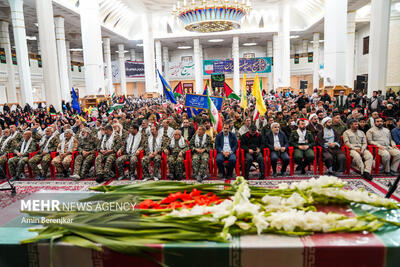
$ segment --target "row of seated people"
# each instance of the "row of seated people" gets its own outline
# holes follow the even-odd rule
[[[319,167],[319,174],[323,174],[324,164],[329,174],[341,175],[351,168],[352,163],[365,179],[372,180],[372,172],[373,158],[375,157],[375,173],[379,174],[379,166],[382,160],[385,174],[396,175],[399,167],[400,152],[394,143],[388,130],[382,127],[383,122],[381,118],[375,118],[375,127],[365,134],[358,129],[358,123],[355,119],[348,122],[350,127],[341,137],[331,128],[332,120],[327,116],[322,122],[323,128],[315,138],[306,129],[306,123],[303,119],[297,122],[298,129],[293,131],[289,138],[281,131],[278,123],[272,123],[270,132],[263,135],[258,133],[255,126],[251,125],[248,132],[238,141],[235,134],[231,133],[229,123],[224,124],[222,132],[216,137],[214,150],[211,139],[205,132],[204,126],[200,126],[189,142],[185,141],[180,130],[176,130],[171,139],[166,135],[160,134],[156,126],[151,127],[149,134],[141,133],[138,126],[134,125],[130,128],[128,137],[123,141],[111,125],[105,128],[105,134],[99,139],[93,138],[89,129],[83,128],[78,137],[74,138],[72,130],[66,130],[63,139],[58,143],[50,127],[46,129],[45,133],[38,145],[32,138],[32,132],[26,131],[23,135],[23,141],[13,153],[8,153],[4,166],[9,177],[15,180],[24,177],[24,168],[28,164],[29,176],[44,179],[49,169],[53,178],[56,171],[68,177],[68,170],[72,169],[73,177],[77,180],[87,177],[90,169],[94,164],[98,183],[117,175],[119,179],[129,178],[133,180],[139,178],[150,179],[149,165],[153,165],[153,177],[156,181],[161,178],[182,179],[185,175],[187,179],[194,178],[200,182],[208,177],[206,170],[208,169],[211,177],[232,178],[234,168],[237,175],[241,174],[248,178],[253,161],[257,161],[260,170],[259,179],[269,175],[272,167],[272,176],[277,176],[277,162],[282,160],[281,175],[285,177],[287,168],[290,164],[290,175],[294,174],[294,164],[298,164],[298,170],[305,174],[307,165],[313,164],[315,175]],[[41,170],[37,167],[41,164]]]

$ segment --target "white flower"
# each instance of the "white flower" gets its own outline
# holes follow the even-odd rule
[[[266,229],[269,225],[269,224],[264,216],[264,212],[261,212],[260,214],[254,215],[252,221],[255,225],[256,226],[258,235],[260,235],[264,229]]]
[[[251,225],[247,223],[239,221],[235,223],[237,224],[235,225],[238,225],[241,229],[246,231],[246,230],[250,229]]]
[[[233,207],[233,211],[236,211],[236,214],[239,216],[243,214],[249,213],[253,215],[257,215],[259,212],[260,207],[257,205],[253,204],[249,202],[248,203],[244,202],[243,202],[236,205]]]
[[[269,205],[280,205],[282,200],[282,198],[278,196],[272,196],[266,195],[262,198],[262,202]]]
[[[236,217],[231,215],[231,216],[228,217],[223,219],[222,222],[226,223],[225,224],[224,228],[225,227],[229,227],[233,225],[236,221],[237,219]]]

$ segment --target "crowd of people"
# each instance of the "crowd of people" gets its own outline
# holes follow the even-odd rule
[[[180,180],[185,176],[185,159],[187,151],[191,151],[193,177],[199,182],[210,177],[208,170],[211,149],[215,149],[219,178],[231,178],[237,162],[237,149],[243,149],[244,175],[247,180],[254,161],[258,163],[259,179],[265,179],[265,168],[264,151],[268,152],[273,177],[286,175],[286,171],[292,157],[297,166],[296,171],[306,175],[306,167],[320,156],[328,174],[342,176],[346,169],[346,155],[342,147],[346,146],[352,159],[352,165],[366,180],[372,180],[372,170],[376,153],[380,156],[384,174],[398,175],[400,159],[400,95],[390,90],[384,95],[379,91],[374,92],[372,98],[367,98],[362,92],[346,94],[342,91],[339,96],[333,97],[325,90],[308,95],[302,92],[265,93],[263,97],[268,111],[262,115],[258,115],[253,97],[248,95],[248,108],[242,109],[239,101],[226,98],[220,111],[223,122],[223,129],[218,133],[212,125],[207,109],[190,119],[181,100],[175,105],[162,98],[146,99],[120,97],[98,103],[97,107],[83,110],[80,114],[67,103],[63,103],[61,111],[57,111],[51,106],[47,107],[43,104],[32,106],[3,106],[0,115],[0,167],[3,178],[7,172],[12,180],[24,179],[26,175],[25,168],[29,166],[34,177],[40,180],[46,179],[52,165],[59,174],[79,180],[89,177],[90,169],[94,166],[96,179],[99,183],[112,178],[135,180],[138,176],[137,165],[140,158],[144,180],[161,178],[162,153],[167,157],[168,178]],[[368,146],[373,146],[372,154]],[[278,172],[278,160],[281,164]]]

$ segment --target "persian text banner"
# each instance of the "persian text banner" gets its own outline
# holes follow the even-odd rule
[[[271,57],[263,57],[261,58],[252,58],[246,59],[244,58],[240,59],[240,73],[267,73],[271,72]],[[210,75],[213,73],[222,73],[229,74],[233,73],[233,62],[232,58],[227,60],[203,60],[204,71],[204,75]]]
[[[207,96],[203,95],[190,94],[186,94],[185,97],[185,101],[184,106],[187,107],[193,108],[208,109],[208,105]],[[210,97],[211,99],[214,103],[216,107],[219,111],[222,109],[223,102],[223,98],[221,97]]]

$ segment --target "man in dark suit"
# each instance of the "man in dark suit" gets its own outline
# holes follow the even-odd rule
[[[257,132],[257,128],[255,125],[251,125],[248,132],[241,136],[241,147],[244,151],[245,155],[245,179],[248,179],[249,175],[250,168],[253,161],[257,161],[259,166],[260,174],[259,179],[265,178],[265,167],[262,150],[262,136]]]
[[[185,140],[190,141],[195,133],[196,132],[195,128],[191,125],[189,120],[188,119],[184,119],[183,122],[183,127],[180,128],[180,129]]]
[[[307,165],[313,161],[315,156],[314,153],[313,148],[315,145],[315,139],[311,133],[306,130],[306,124],[305,120],[298,119],[297,123],[298,129],[292,132],[289,139],[289,144],[294,147],[294,153],[293,157],[296,164],[298,164],[298,168],[301,169],[301,175],[306,173],[305,169]]]
[[[273,123],[271,126],[271,130],[264,138],[264,146],[269,149],[272,168],[273,170],[273,177],[277,176],[276,166],[277,168],[277,162],[279,158],[283,161],[281,172],[281,176],[285,176],[286,169],[289,164],[290,160],[288,152],[289,143],[287,137],[284,133],[280,131],[280,125],[277,123]]]
[[[216,136],[215,145],[215,149],[217,150],[217,154],[216,161],[219,172],[224,178],[231,178],[236,162],[236,151],[238,147],[238,143],[237,140],[236,135],[230,132],[230,126],[228,123],[224,123],[223,127],[223,131]],[[225,172],[224,163],[225,159],[229,161],[227,169],[227,172]]]

